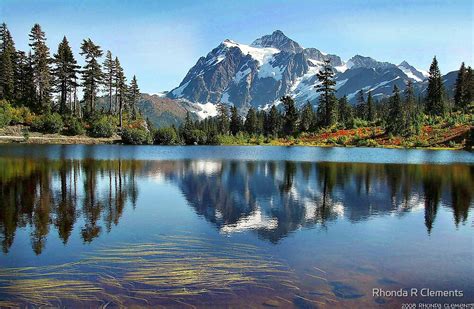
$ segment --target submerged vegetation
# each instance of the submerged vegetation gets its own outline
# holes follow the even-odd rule
[[[186,304],[190,296],[220,295],[230,298],[243,291],[254,293],[258,291],[285,289],[297,289],[293,273],[284,265],[266,254],[263,250],[251,245],[225,242],[212,244],[203,238],[186,235],[158,237],[152,243],[134,243],[103,247],[74,262],[64,264],[39,267],[7,268],[0,269],[0,293],[3,297],[0,306],[11,304],[19,305],[26,304],[37,306],[100,305],[125,305],[129,302],[145,305],[150,305],[158,301],[176,305]]]

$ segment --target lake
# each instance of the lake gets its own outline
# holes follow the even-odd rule
[[[398,306],[410,302],[439,303],[474,303],[474,225],[473,220],[474,154],[463,151],[441,151],[353,148],[197,146],[181,147],[99,145],[0,145],[0,237],[2,252],[0,256],[0,306],[28,305],[41,306],[110,307],[128,306],[211,307],[275,307],[290,308]],[[408,292],[415,288],[419,294],[398,297],[390,294]],[[450,291],[447,297],[436,296],[441,291]],[[374,288],[386,294],[373,295]]]

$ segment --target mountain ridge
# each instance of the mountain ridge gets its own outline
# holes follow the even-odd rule
[[[280,96],[291,95],[299,106],[309,101],[316,106],[319,94],[313,89],[319,82],[316,75],[321,68],[325,59],[329,59],[334,69],[337,93],[337,97],[347,96],[350,102],[355,103],[357,91],[361,90],[367,94],[370,90],[375,98],[383,98],[391,95],[394,84],[403,91],[409,79],[413,82],[417,91],[422,92],[427,75],[425,71],[416,68],[405,61],[397,65],[357,54],[344,62],[338,55],[325,53],[314,47],[305,48],[285,35],[281,30],[276,30],[272,33],[256,39],[249,45],[226,39],[204,56],[200,57],[196,63],[188,72],[179,85],[166,94],[167,98],[187,101],[191,104],[214,104],[222,103],[236,106],[244,114],[250,107],[265,109],[279,102]]]

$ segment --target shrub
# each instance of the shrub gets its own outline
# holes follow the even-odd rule
[[[122,138],[122,142],[126,144],[137,145],[146,144],[150,144],[151,142],[150,135],[148,131],[146,129],[142,128],[125,128],[122,132],[121,136]]]
[[[206,133],[203,131],[198,129],[195,129],[184,132],[184,140],[187,145],[200,144],[205,144],[207,139]]]
[[[348,139],[348,137],[343,135],[344,136],[339,136],[336,141],[337,144],[341,145],[345,145],[347,143]]]
[[[92,120],[88,129],[87,132],[89,136],[99,138],[106,138],[111,137],[114,133],[115,132],[114,127],[113,120],[108,117],[104,116],[97,119]]]
[[[9,125],[12,119],[12,108],[9,102],[5,100],[0,100],[0,128]]]
[[[367,121],[359,118],[355,118],[353,122],[353,128],[367,127],[370,124]]]
[[[55,133],[59,133],[62,129],[64,125],[62,118],[58,113],[48,113],[38,117],[33,121],[32,125],[32,129],[39,132],[46,133],[54,134]]]
[[[376,147],[380,145],[375,141],[376,140],[371,139],[361,139],[357,142],[357,146],[364,147]]]
[[[68,120],[66,124],[67,125],[67,129],[65,132],[66,135],[74,136],[77,135],[81,135],[85,134],[85,129],[81,121],[80,121],[76,118],[72,118]]]
[[[34,115],[30,110],[28,107],[23,106],[15,108],[12,108],[12,116],[11,123],[14,124],[19,124],[23,123],[27,124],[31,124],[34,117]]]
[[[178,144],[178,136],[175,129],[171,127],[167,127],[165,128],[161,128],[157,130],[154,136],[154,144],[165,145],[173,145]]]

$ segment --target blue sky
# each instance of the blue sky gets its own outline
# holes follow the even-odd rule
[[[325,52],[337,54],[345,60],[356,54],[373,57],[378,60],[399,63],[404,60],[418,68],[427,70],[434,54],[438,56],[442,74],[457,69],[462,61],[473,65],[473,0],[429,0],[423,1],[409,0],[387,1],[383,0],[363,1],[334,0],[330,1],[302,0],[296,1],[262,0],[217,1],[213,0],[153,1],[35,0],[0,0],[0,19],[8,24],[18,49],[28,50],[28,33],[34,23],[40,23],[46,33],[48,44],[54,53],[64,34],[68,37],[77,57],[81,40],[89,37],[103,48],[118,56],[129,78],[136,73],[142,91],[151,93],[171,89],[179,84],[191,66],[226,38],[249,44],[256,38],[278,29],[305,47],[315,47]]]

